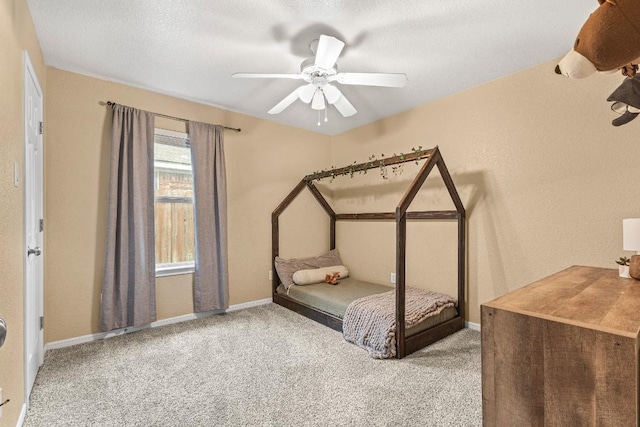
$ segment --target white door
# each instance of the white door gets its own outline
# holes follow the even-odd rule
[[[43,313],[43,259],[42,255],[43,207],[43,168],[41,123],[43,119],[43,95],[32,65],[26,50],[24,56],[24,116],[25,138],[24,177],[25,224],[25,328],[25,401],[27,402],[39,368],[43,361],[43,332],[41,326],[41,317]]]

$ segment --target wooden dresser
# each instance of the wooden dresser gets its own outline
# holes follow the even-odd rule
[[[639,381],[638,366],[638,332],[640,328],[640,280],[618,278],[618,270],[574,266],[517,290],[481,306],[483,422],[485,426],[638,426]]]

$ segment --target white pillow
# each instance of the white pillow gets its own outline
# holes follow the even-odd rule
[[[308,269],[296,271],[293,275],[293,282],[297,285],[307,285],[317,283],[325,282],[325,278],[327,274],[331,275],[336,272],[340,273],[339,280],[348,277],[348,269],[343,265],[335,265],[337,266],[324,267],[312,269]]]

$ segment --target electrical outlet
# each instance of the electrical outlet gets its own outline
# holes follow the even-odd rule
[[[393,284],[397,283],[396,282],[396,273],[394,272],[393,271],[390,275],[390,282]]]
[[[268,274],[268,278],[271,282],[273,279],[273,277],[272,270],[269,270]]]

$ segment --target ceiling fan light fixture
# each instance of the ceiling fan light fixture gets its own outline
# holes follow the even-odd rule
[[[326,108],[326,106],[324,96],[322,91],[319,87],[315,92],[314,96],[312,101],[311,108],[315,110],[322,110]]]
[[[311,102],[317,89],[312,83],[302,86],[298,89],[298,95],[301,101],[307,104]]]

